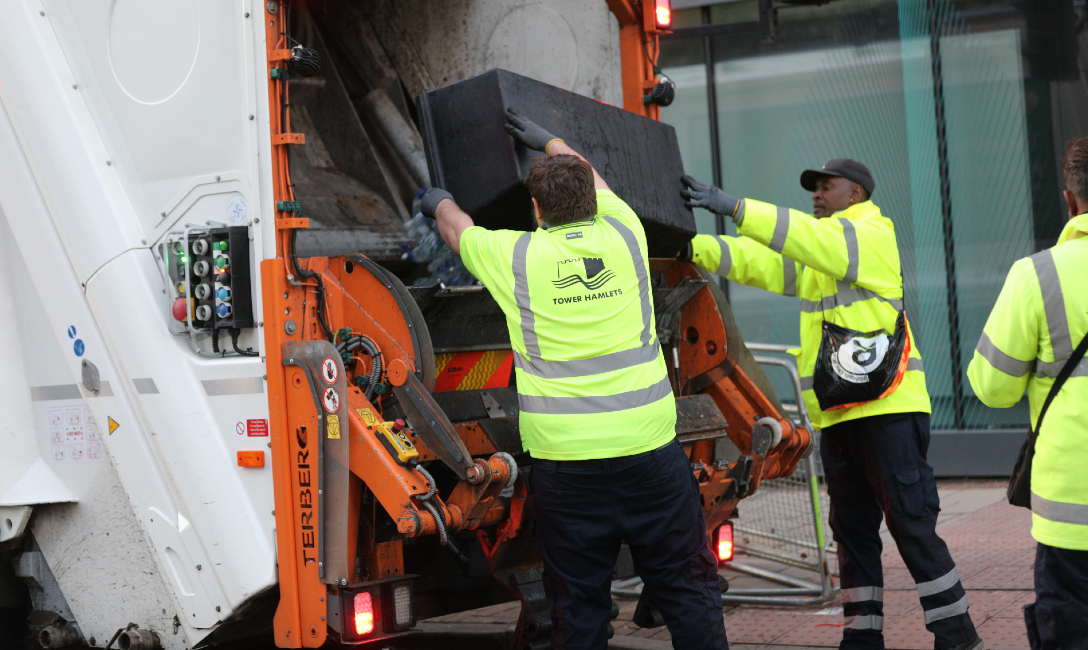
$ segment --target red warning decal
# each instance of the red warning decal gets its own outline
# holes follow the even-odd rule
[[[332,357],[323,359],[322,368],[322,375],[327,384],[333,384],[336,382],[338,375],[337,365]]]
[[[263,419],[248,419],[246,423],[247,436],[252,437],[265,437],[269,436],[268,420]]]

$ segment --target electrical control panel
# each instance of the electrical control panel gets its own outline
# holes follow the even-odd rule
[[[169,286],[168,290],[173,320],[181,325],[181,330],[216,330],[249,328],[254,326],[248,227],[243,226],[187,230],[168,234],[164,245],[163,254]]]

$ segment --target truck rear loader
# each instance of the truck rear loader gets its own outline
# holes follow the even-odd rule
[[[656,72],[657,38],[670,25],[667,0],[558,1],[510,9],[500,0],[439,3],[372,1],[22,0],[5,5],[0,23],[0,342],[0,637],[48,647],[197,648],[268,642],[287,648],[370,642],[408,634],[418,620],[512,600],[521,601],[516,647],[547,648],[550,629],[526,479],[531,460],[520,444],[512,351],[501,312],[481,285],[440,281],[406,228],[418,189],[437,182],[435,142],[423,140],[418,95],[500,64],[612,101],[644,119],[656,119],[666,90]],[[671,255],[649,260],[657,333],[668,363],[678,411],[677,431],[699,484],[710,538],[763,480],[790,475],[810,447],[810,433],[790,422],[745,346],[716,280]],[[508,46],[534,30],[554,42],[574,41],[549,68]],[[650,204],[638,209],[649,230],[668,221]],[[618,577],[634,573],[622,553]]]

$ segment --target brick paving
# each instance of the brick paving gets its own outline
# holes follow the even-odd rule
[[[1030,512],[1005,503],[1003,482],[941,481],[939,487],[943,506],[937,529],[952,553],[971,604],[970,613],[988,650],[1028,650],[1021,607],[1033,600],[1032,577],[1035,544],[1030,535]],[[837,598],[830,603],[804,608],[780,608],[744,605],[727,607],[724,616],[731,647],[735,650],[812,650],[838,646],[843,624],[841,601]],[[933,647],[933,637],[925,628],[913,582],[885,528],[882,534],[886,544],[883,555],[885,582],[885,642],[888,650],[928,650]],[[619,617],[613,624],[617,634],[609,647],[647,650],[672,648],[667,628],[640,629],[631,622],[636,600],[621,599]],[[518,614],[518,604],[508,603],[431,620],[444,623],[478,623],[514,625]],[[761,588],[781,586],[755,577],[723,569],[733,588]],[[742,562],[816,581],[816,574],[741,555]]]

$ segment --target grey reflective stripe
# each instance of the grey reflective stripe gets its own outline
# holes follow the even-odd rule
[[[1045,250],[1031,257],[1041,289],[1048,329],[1055,363],[1061,363],[1072,355],[1073,350],[1061,284],[1051,250]]]
[[[1023,361],[1006,354],[995,345],[987,334],[983,332],[976,347],[976,351],[997,370],[1014,377],[1021,377],[1030,372],[1034,364],[1030,361]]]
[[[515,245],[512,263],[512,270],[515,280],[514,294],[521,316],[521,328],[527,353],[531,358],[540,359],[539,345],[535,330],[535,316],[531,309],[526,266],[527,262],[527,252],[532,235],[528,232],[519,237]]]
[[[788,235],[790,220],[789,209],[781,206],[777,206],[776,222],[772,238],[768,247],[778,253],[782,253]]]
[[[937,594],[953,587],[959,582],[958,571],[955,566],[950,572],[934,580],[918,583],[916,586],[920,597],[929,596]]]
[[[514,361],[517,367],[528,374],[547,379],[558,379],[589,376],[629,368],[656,360],[658,356],[659,346],[656,342],[653,344],[607,354],[596,357],[576,360],[545,361],[537,359],[524,360],[523,355],[515,354]]]
[[[1068,358],[1068,357],[1055,362],[1047,362],[1037,361],[1035,364],[1035,371],[1038,376],[1052,378],[1056,377],[1060,372]],[[1073,371],[1070,377],[1088,377],[1088,357],[1085,357]]]
[[[903,301],[899,299],[887,299],[867,289],[861,288],[844,288],[845,282],[841,282],[836,294],[824,297],[819,301],[801,299],[801,311],[805,313],[813,313],[830,310],[839,307],[846,307],[865,300],[877,299],[888,304],[898,311],[903,309]]]
[[[800,377],[800,383],[802,391],[814,390],[813,389],[814,384],[812,375],[805,377]]]
[[[793,297],[797,296],[797,275],[796,262],[784,256],[782,256],[783,264],[784,284],[783,295]]]
[[[43,401],[62,400],[81,399],[82,395],[77,384],[66,384],[62,385],[38,386],[30,386],[31,398],[32,401]]]
[[[667,375],[656,383],[646,388],[605,396],[559,397],[532,396],[519,393],[519,404],[521,412],[553,415],[605,413],[630,409],[651,404],[666,397],[672,397],[672,389]]]
[[[605,216],[603,218],[614,228],[618,231],[629,249],[632,257],[638,282],[643,323],[643,330],[641,340],[643,346],[648,345],[652,338],[653,329],[652,304],[650,296],[649,277],[647,266],[640,249],[637,238],[632,230],[613,217]],[[531,356],[539,359],[539,354]]]
[[[962,598],[952,604],[924,611],[924,618],[927,625],[934,622],[955,616],[964,614],[968,611],[969,603],[966,593]]]
[[[864,616],[853,616],[845,618],[845,627],[860,630],[883,630],[883,616],[877,615],[866,615]]]
[[[1080,525],[1088,525],[1088,505],[1075,504],[1048,500],[1031,491],[1031,509],[1034,514],[1053,522]]]
[[[842,597],[844,602],[859,602],[870,601],[883,602],[883,587],[874,586],[868,587],[860,587],[845,589],[841,589]]]
[[[720,262],[716,274],[722,277],[728,277],[732,264],[731,252],[728,243],[721,237],[716,237],[721,250]]]
[[[840,217],[839,220],[843,227],[843,231],[848,255],[848,266],[844,278],[848,282],[858,282],[859,255],[859,249],[857,236],[855,228],[851,221],[845,218]]]

